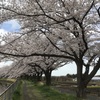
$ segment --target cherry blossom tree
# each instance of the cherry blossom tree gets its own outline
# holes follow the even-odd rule
[[[36,62],[29,63],[28,65],[36,68],[36,67],[40,69],[44,74],[45,75],[46,85],[49,85],[47,86],[51,85],[51,77],[52,71],[56,69],[65,65],[67,61],[65,61],[65,59],[58,58],[44,57],[39,58],[42,59]]]
[[[10,75],[12,76],[16,76],[16,78],[19,74],[20,77],[21,73],[18,71],[22,70],[22,73],[25,73],[26,71],[24,72],[23,68],[24,68],[28,71],[30,67],[29,68],[30,65],[33,70],[33,77],[34,75],[36,79],[37,77],[37,81],[40,81],[41,78],[43,73],[45,74],[46,80],[46,85],[51,85],[51,75],[52,71],[56,69],[57,68],[61,67],[67,63],[70,62],[66,59],[60,58],[44,57],[31,57],[23,58],[25,59],[13,57],[12,59],[16,61],[13,62],[17,61],[18,64],[14,63],[18,66],[15,67],[11,70],[10,70],[9,74],[13,73],[15,75]],[[45,35],[39,35],[33,34],[29,37],[27,34],[20,38],[19,39],[19,35],[16,41],[15,40],[17,36],[18,35],[7,34],[4,39],[5,43],[5,45],[3,45],[3,50],[9,51],[11,53],[21,54],[25,54],[25,53],[29,54],[33,51],[39,53],[39,52],[44,53],[50,53],[48,54],[57,53],[58,51],[58,49],[57,51],[48,40]],[[17,70],[19,70],[14,73],[13,71],[16,69]],[[35,48],[30,48],[33,47]],[[7,75],[9,76],[8,73]],[[28,64],[29,66],[27,66]],[[17,74],[15,74],[16,72]]]
[[[30,57],[35,56],[56,57],[60,57],[68,59],[75,62],[77,66],[77,83],[78,87],[77,94],[78,97],[84,97],[85,93],[85,88],[86,90],[87,85],[91,79],[96,73],[99,69],[100,62],[100,58],[99,53],[100,53],[99,49],[100,43],[100,29],[99,31],[100,23],[100,6],[99,0],[25,0],[24,2],[21,0],[12,0],[10,1],[8,0],[10,4],[8,5],[2,4],[1,7],[2,16],[0,16],[0,21],[2,22],[6,20],[17,19],[19,23],[21,26],[21,31],[19,32],[20,36],[19,37],[26,35],[29,37],[33,35],[33,36],[37,36],[42,37],[39,41],[39,38],[36,42],[40,43],[42,42],[38,42],[45,37],[51,44],[51,48],[55,48],[56,52],[49,52],[51,53],[46,52],[47,48],[43,53],[43,48],[39,49],[43,45],[45,44],[40,45],[37,47],[36,45],[31,48],[33,46],[30,46],[28,51],[25,51],[25,49],[21,50],[24,52],[17,52],[17,53],[13,51],[13,48],[9,48],[9,50],[4,52],[3,53],[1,48],[1,54],[19,57]],[[89,70],[92,65],[93,69],[89,74]],[[14,43],[10,42],[12,46],[16,48]],[[26,45],[28,44],[24,41],[21,45],[25,44]],[[83,68],[85,65],[85,72],[83,72]],[[12,51],[9,54],[8,51]],[[31,39],[29,43],[31,43]]]

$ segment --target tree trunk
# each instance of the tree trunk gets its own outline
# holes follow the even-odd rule
[[[45,73],[46,85],[49,86],[51,85],[51,71],[47,70]]]
[[[84,84],[79,84],[78,87],[77,93],[77,97],[82,98],[86,98],[86,85]]]
[[[82,77],[83,63],[80,59],[79,61],[77,61],[76,65],[77,63],[77,97],[82,98],[86,97],[86,91],[85,93],[86,87],[88,85],[84,84],[84,81]]]
[[[86,89],[87,85],[90,81],[92,78],[96,73],[99,69],[100,67],[100,57],[97,63],[95,67],[94,65],[94,68],[88,76],[89,68],[89,66],[87,66],[86,71],[86,73],[82,74],[83,65],[83,61],[80,59],[76,60],[77,70],[77,87],[78,85],[77,93],[77,97],[83,98],[86,97]],[[85,76],[84,77],[84,75],[85,75]]]
[[[36,81],[36,74],[35,74],[32,76],[32,79],[35,83]]]
[[[37,76],[37,82],[41,81],[42,79],[42,73],[38,73]]]

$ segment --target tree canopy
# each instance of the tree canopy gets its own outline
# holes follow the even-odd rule
[[[8,20],[16,19],[20,25],[22,29],[18,32],[13,33],[9,34],[4,37],[5,45],[1,46],[0,50],[0,54],[9,56],[18,57],[34,57],[32,56],[53,57],[66,58],[68,63],[69,62],[73,61],[76,63],[77,67],[77,80],[78,88],[77,95],[81,97],[84,93],[86,87],[88,83],[91,79],[96,73],[99,69],[100,61],[100,49],[99,51],[100,43],[100,4],[99,0],[8,0],[7,3],[2,2],[0,5],[1,10],[0,11],[1,12],[0,21],[1,23]],[[95,68],[89,74],[89,69],[91,66]],[[84,74],[83,71],[83,65],[86,68]]]

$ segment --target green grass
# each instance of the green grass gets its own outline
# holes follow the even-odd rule
[[[27,87],[27,91],[26,91],[28,95],[33,99],[31,100],[35,100],[36,97],[36,100],[82,100],[80,99],[79,99],[76,97],[72,95],[67,94],[63,94],[51,87],[46,86],[44,85],[34,84],[34,83],[30,81],[22,80],[20,84],[19,83],[18,87],[15,92],[13,96],[13,100],[23,100],[22,96],[23,98],[23,96],[22,92],[23,94],[22,90],[24,82],[26,83]]]
[[[36,88],[34,83],[32,82],[27,81],[27,89],[28,87],[27,92],[29,95],[30,98],[31,96],[31,100],[44,100],[44,99],[39,90]]]
[[[97,88],[100,88],[100,86],[89,86],[86,88],[95,88],[93,89]]]
[[[35,88],[39,90],[44,99],[45,100],[78,100],[78,98],[74,97],[76,96],[65,94],[63,94],[54,89],[50,87],[44,86],[36,86]]]
[[[21,100],[22,92],[22,81],[20,81],[17,88],[16,89],[13,95],[13,99],[11,100]]]

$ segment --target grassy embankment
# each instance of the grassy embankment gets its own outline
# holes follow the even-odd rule
[[[12,100],[21,100],[22,96],[22,81],[20,81],[16,89],[12,98],[14,99]]]
[[[35,88],[39,90],[42,95],[45,99],[46,100],[78,100],[76,97],[68,94],[63,94],[56,90],[50,87],[44,86],[36,86]]]
[[[39,85],[32,83],[34,82],[25,81],[26,82],[28,91],[29,91],[31,91],[28,89],[32,89],[31,90],[32,93],[30,93],[28,92],[29,96],[31,94],[31,95],[36,97],[37,99],[35,100],[77,100],[79,99],[75,97],[75,96],[67,94],[63,94],[56,90],[50,87],[48,87],[44,85]],[[17,89],[14,94],[13,99],[14,100],[24,100],[22,99],[23,95],[22,90],[24,81],[22,82],[19,84]],[[36,99],[31,99],[34,100]]]
[[[0,79],[0,81],[11,82],[12,83],[16,81],[16,79],[13,79],[4,78]]]

